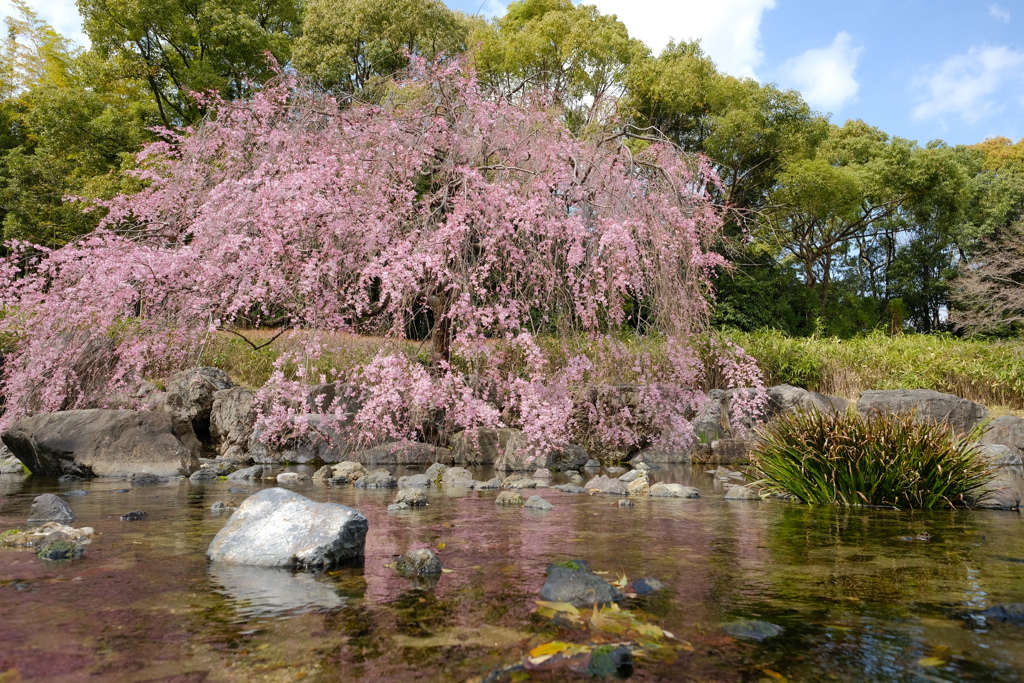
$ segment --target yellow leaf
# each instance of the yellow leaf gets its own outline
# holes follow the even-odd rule
[[[788,683],[787,678],[780,673],[770,669],[762,668],[761,671],[769,677],[778,681],[781,683]]]
[[[617,581],[611,582],[612,585],[620,589],[623,589],[629,583],[626,575],[622,574]]]
[[[532,658],[547,656],[551,656],[565,651],[569,648],[569,644],[561,641],[554,641],[537,646],[530,651],[528,655]]]
[[[576,607],[568,603],[562,602],[536,601],[538,614],[547,618],[553,618],[560,615],[571,618],[579,618],[579,612]]]
[[[444,550],[446,547],[446,543],[442,542],[440,543],[438,543],[436,547],[439,550]]]
[[[946,661],[938,657],[926,657],[918,660],[918,665],[925,667],[936,667],[945,665]]]
[[[638,623],[633,625],[633,629],[639,634],[643,636],[657,640],[663,637],[665,633],[661,628],[656,625],[647,623]]]
[[[454,573],[455,570],[444,568],[441,569],[442,573]]]

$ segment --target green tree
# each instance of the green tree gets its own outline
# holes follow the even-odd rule
[[[312,77],[325,87],[351,92],[363,90],[375,79],[390,77],[407,66],[409,54],[432,60],[443,54],[453,55],[465,52],[473,19],[449,9],[441,0],[310,0],[305,4],[301,37],[295,41],[293,56],[294,65],[302,72]]]
[[[84,21],[84,28],[97,52],[105,58],[118,58],[132,74],[147,84],[165,126],[190,124],[203,115],[204,107],[190,96],[191,92],[214,90],[227,97],[241,97],[248,93],[252,82],[261,82],[273,74],[268,55],[283,65],[290,59],[292,41],[300,23],[301,1],[291,0],[76,0]]]

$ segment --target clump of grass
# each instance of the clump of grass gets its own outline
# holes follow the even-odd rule
[[[765,487],[772,491],[787,491],[808,504],[865,505],[923,509],[967,506],[993,476],[991,470],[979,456],[978,447],[943,424],[917,422],[912,415],[885,414],[869,417],[854,413],[824,413],[809,411],[782,416],[763,430],[761,442],[751,452],[751,460]]]

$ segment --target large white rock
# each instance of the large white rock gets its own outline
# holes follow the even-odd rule
[[[246,499],[211,542],[207,554],[209,560],[257,566],[330,568],[343,561],[363,556],[368,523],[363,513],[347,506],[331,503],[317,503],[297,493],[281,488],[270,488],[261,491]]]

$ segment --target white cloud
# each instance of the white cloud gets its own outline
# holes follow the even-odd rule
[[[778,68],[781,82],[798,89],[811,106],[834,112],[856,96],[860,86],[854,75],[863,47],[854,46],[850,35],[845,32],[839,32],[829,47],[811,49],[788,60]]]
[[[999,103],[1021,96],[1021,87],[1024,83],[1024,52],[1016,51],[1004,46],[993,47],[973,47],[966,54],[958,55],[946,60],[931,74],[919,79],[919,83],[928,91],[928,98],[912,110],[913,117],[918,120],[939,117],[948,114],[957,115],[969,124],[974,124],[1001,106]],[[1016,86],[1014,91],[1004,92],[1005,88]]]
[[[775,7],[775,0],[668,0],[589,0],[603,13],[616,15],[627,27],[631,35],[644,41],[655,54],[660,53],[671,38],[677,41],[700,39],[704,50],[724,72],[740,77],[756,77],[755,72],[765,59],[759,45],[761,19],[764,12]]]
[[[52,26],[62,35],[83,46],[88,46],[89,42],[82,29],[82,18],[78,11],[74,0],[30,0],[28,4],[38,17]],[[7,17],[14,14],[13,6],[6,0],[0,0],[0,15]]]
[[[999,21],[1006,23],[1010,22],[1011,18],[1010,12],[1006,9],[997,4],[992,4],[989,9],[989,15]]]

